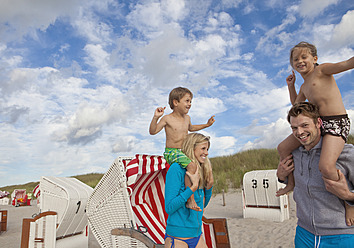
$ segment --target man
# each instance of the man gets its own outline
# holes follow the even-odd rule
[[[291,126],[293,134],[302,146],[293,151],[292,155],[279,162],[277,174],[279,181],[286,181],[288,175],[292,170],[295,178],[294,198],[297,208],[298,226],[296,227],[295,244],[296,248],[309,247],[354,247],[354,225],[346,225],[346,214],[344,201],[352,207],[354,204],[354,193],[349,190],[348,185],[352,190],[354,181],[354,146],[346,144],[336,163],[340,179],[337,181],[333,181],[323,178],[318,167],[320,157],[322,141],[321,132],[321,126],[322,122],[319,115],[317,106],[307,102],[301,102],[295,104],[289,111],[287,119]],[[348,224],[352,224],[350,219]]]

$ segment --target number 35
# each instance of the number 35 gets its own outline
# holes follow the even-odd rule
[[[263,178],[263,188],[269,188],[269,180],[265,178],[264,180]],[[255,179],[253,179],[252,182],[253,183],[252,188],[257,188],[257,180]]]

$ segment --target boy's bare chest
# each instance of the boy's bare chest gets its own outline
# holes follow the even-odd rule
[[[172,132],[181,133],[188,132],[189,124],[189,122],[187,118],[181,119],[183,118],[171,118],[168,124],[168,126],[174,131]]]
[[[331,93],[335,86],[336,86],[335,82],[332,82],[331,78],[325,78],[311,77],[307,79],[306,79],[303,84],[302,86],[302,90],[306,98],[311,102],[316,104],[317,101]]]

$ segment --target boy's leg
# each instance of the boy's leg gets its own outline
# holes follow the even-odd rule
[[[284,140],[279,144],[277,148],[279,156],[280,156],[280,161],[282,160],[291,154],[293,150],[297,149],[301,145],[299,141],[291,134]],[[276,196],[284,195],[285,194],[293,190],[295,185],[293,174],[292,172],[288,177],[288,182],[285,188],[283,188],[276,192]]]
[[[295,138],[293,134],[291,134],[284,140],[279,144],[277,148],[279,156],[280,156],[280,160],[282,160],[288,156],[296,149],[301,146],[301,143]]]
[[[336,181],[340,179],[338,175],[336,166],[336,162],[344,147],[345,143],[344,139],[343,138],[339,136],[335,136],[328,134],[324,136],[323,136],[321,153],[320,158],[319,165],[319,169],[323,177]]]
[[[277,195],[278,197],[287,193],[293,190],[295,186],[294,176],[292,172],[288,175],[288,181],[286,187],[284,188],[279,189],[276,193],[276,197]]]
[[[345,143],[344,139],[339,136],[335,136],[328,134],[323,137],[321,154],[320,158],[319,167],[323,177],[330,179],[335,181],[339,179],[336,166],[336,162],[344,147]],[[354,207],[345,204],[346,212],[346,225],[350,226],[354,225]]]
[[[186,207],[191,209],[194,210],[198,211],[202,211],[195,201],[194,198],[194,194],[192,194],[190,198],[187,201]],[[190,162],[186,168],[189,173],[193,174],[195,173],[197,169],[197,165],[193,162]],[[190,178],[186,175],[185,176],[185,187],[191,187],[192,185]]]
[[[346,224],[349,226],[354,226],[354,208],[353,206],[349,206],[346,202],[345,204],[346,212]]]

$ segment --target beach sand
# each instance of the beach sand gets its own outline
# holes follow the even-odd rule
[[[231,247],[238,248],[290,248],[294,247],[293,241],[295,234],[295,230],[297,219],[295,213],[295,204],[292,199],[292,194],[290,197],[290,219],[282,222],[264,221],[256,219],[243,219],[242,197],[241,190],[233,190],[225,194],[225,206],[223,206],[223,197],[221,193],[213,196],[205,211],[206,218],[227,218],[228,229]],[[8,216],[7,231],[0,233],[0,248],[19,248],[21,240],[22,222],[22,218],[31,218],[32,215],[39,212],[38,206],[25,206],[21,207],[7,206],[0,205],[0,210],[8,210]],[[90,236],[89,248],[99,247],[97,243]]]

